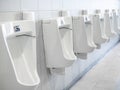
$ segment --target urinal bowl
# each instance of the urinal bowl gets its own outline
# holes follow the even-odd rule
[[[120,32],[118,28],[118,24],[116,12],[115,10],[112,10],[112,15],[111,24],[113,32],[114,32],[118,35]]]
[[[35,30],[34,21],[17,21],[13,22],[10,22],[6,24],[2,24],[2,31],[6,47],[7,50],[12,64],[14,69],[17,81],[21,84],[27,86],[32,86],[37,85],[41,82],[40,81],[37,71],[36,58],[36,38],[37,37],[33,36],[33,32],[35,32],[31,30]],[[18,28],[17,26],[17,30],[18,30],[17,32],[15,28],[16,25],[21,27]]]
[[[95,44],[97,45],[101,45],[101,44],[106,42],[107,40],[108,39],[102,36],[102,32],[101,28],[100,23],[99,15],[93,15],[92,18],[92,22],[93,26],[92,24],[93,34],[93,39]]]
[[[43,29],[43,34],[44,44],[45,52],[46,60],[46,64],[48,68],[64,68],[70,66],[72,63],[73,65],[74,60],[76,60],[76,56],[74,55],[73,48],[72,36],[72,32],[71,28],[65,27],[64,26],[66,26],[65,23],[65,21],[60,21],[60,17],[58,21],[58,19],[54,19],[44,20],[42,21]],[[61,26],[59,26],[60,24],[58,24],[59,23],[62,22],[63,24],[62,23],[63,27]],[[62,27],[62,28],[59,29],[59,27]],[[62,17],[61,20],[63,20]]]
[[[93,48],[92,49],[91,51],[93,51],[96,47],[97,49],[97,47],[93,40],[93,35],[92,24],[90,22],[89,24],[85,24],[86,29],[85,27],[87,36],[88,41],[88,45]]]
[[[117,13],[118,17],[117,15],[118,23],[118,28],[120,31],[120,10],[117,10]]]
[[[94,50],[94,46],[93,48],[92,45],[91,46],[89,42],[91,41],[88,41],[90,37],[88,35],[87,37],[86,25],[85,27],[84,17],[83,16],[79,16],[77,17],[73,17],[73,39],[74,43],[73,41],[74,45],[74,52],[77,53],[82,53],[82,54],[91,52]],[[91,34],[90,32],[89,34]]]
[[[20,76],[17,76],[18,79],[20,83],[24,84],[25,85],[34,85],[39,84],[39,79],[36,69],[36,62],[32,62],[32,60],[35,60],[35,57],[33,57],[34,53],[31,51],[33,51],[32,47],[33,49],[32,41],[34,41],[30,38],[32,37],[28,37],[22,36],[24,37],[18,37],[9,39],[8,37],[6,40],[6,41],[8,45],[9,50],[11,54],[12,59],[14,63],[14,66],[16,70],[16,74]],[[18,69],[19,71],[19,72],[17,71]],[[33,39],[35,39],[34,37]],[[23,70],[24,68],[24,72]],[[21,71],[23,72],[20,72]]]
[[[106,12],[104,14],[104,31],[107,37],[111,38],[111,37],[115,36],[115,34],[111,29],[111,24],[109,14],[110,13]]]
[[[102,35],[102,37],[106,39],[106,42],[109,42],[110,41],[110,37],[112,33],[111,33],[110,29],[111,30],[108,26],[107,24],[106,26],[105,20],[106,19],[102,20],[102,22],[100,19],[100,24]]]

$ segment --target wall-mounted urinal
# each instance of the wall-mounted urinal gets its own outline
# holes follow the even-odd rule
[[[65,73],[64,72],[65,67],[68,67],[73,64],[73,62],[77,59],[75,55],[74,56],[73,47],[72,30],[72,22],[71,17],[60,17],[56,19],[43,20],[42,22],[43,30],[43,36],[45,52],[46,59],[46,63],[47,67],[51,69],[51,71],[57,72],[63,73],[61,72]]]
[[[100,23],[100,11],[96,11],[94,15],[91,15],[91,19],[93,32],[93,40],[95,44],[99,47],[102,43],[104,43],[109,39],[107,37],[102,34],[102,29]]]
[[[118,20],[118,28],[120,31],[120,9],[117,10]]]
[[[95,48],[96,47],[94,43],[92,41],[92,31],[90,30],[91,26],[90,28],[91,24],[91,22],[89,22],[91,21],[84,19],[88,17],[86,17],[87,12],[85,15],[85,11],[83,12],[82,10],[82,15],[76,16],[73,17],[73,38],[74,36],[73,40],[74,42],[73,41],[74,45],[74,52],[76,53],[77,57],[80,57],[81,59],[80,54],[82,55],[85,54],[87,55],[87,53],[92,52]]]
[[[113,30],[112,32],[110,20],[109,10],[105,10],[104,15],[104,23],[103,28],[104,26],[104,32],[106,35],[106,36],[110,38],[111,37],[115,35],[115,32]]]
[[[97,48],[97,47],[93,40],[93,35],[92,24],[89,18],[87,19],[88,18],[85,19],[84,17],[85,23],[85,30],[87,35],[88,43],[91,47]]]
[[[37,85],[41,82],[40,81],[37,71],[36,54],[36,39],[35,26],[35,22],[30,20],[23,20],[19,21],[15,21],[7,22],[5,24],[1,24],[0,29],[1,29],[0,32],[3,33],[4,41],[3,43],[5,43],[6,47],[7,50],[13,67],[17,81],[21,84],[27,86],[32,86]]]
[[[80,13],[81,16],[83,16],[85,25],[85,30],[87,35],[87,39],[89,46],[91,46],[93,48],[97,48],[97,47],[93,40],[93,33],[92,24],[90,19],[90,15],[86,14],[88,13],[87,10],[81,10]]]
[[[111,39],[107,36],[106,31],[106,25],[105,21],[104,14],[101,13],[101,10],[97,9],[99,10],[95,10],[95,14],[99,15],[100,23],[101,30],[102,36],[105,40],[106,38],[106,41],[109,41]]]
[[[118,20],[116,12],[117,11],[113,9],[111,13],[112,16],[111,21],[111,27],[113,31],[117,34],[119,34],[120,32],[120,30],[118,28]]]
[[[88,40],[91,39],[90,34],[91,34],[89,31],[89,34],[87,33],[85,25],[84,18],[81,16],[75,16],[77,17],[73,17],[73,39],[74,43],[73,41],[74,49],[74,51],[77,56],[77,57],[81,58],[80,55],[80,54],[84,55],[82,54],[86,54],[93,51],[94,49],[94,47],[92,47],[90,42]],[[88,38],[89,36],[89,39]]]
[[[78,58],[85,59],[87,58],[87,53],[92,52],[96,47],[96,46],[93,41],[93,35],[91,27],[91,22],[90,22],[88,17],[87,12],[86,10],[83,10],[81,11],[79,16],[74,16],[72,17],[73,29],[73,40],[74,52]],[[59,16],[70,16],[69,12],[67,11],[60,11],[59,14]]]

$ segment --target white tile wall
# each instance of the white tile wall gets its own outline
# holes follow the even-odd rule
[[[50,0],[39,0],[39,10],[43,10],[41,11],[46,10],[52,10],[52,1]]]
[[[38,0],[21,0],[21,10],[38,10]]]
[[[0,11],[19,11],[21,6],[20,5],[20,0],[0,0]]]
[[[61,5],[62,5],[60,1],[63,1],[61,0],[51,0],[52,4],[51,3],[52,9],[53,10],[60,10],[61,9]]]
[[[45,19],[58,16],[58,10],[69,10],[71,11],[71,15],[77,15],[79,9],[87,9],[91,12],[95,9],[102,9],[102,10],[107,8],[111,9],[114,8],[118,8],[120,3],[119,4],[119,0],[0,0],[0,12],[4,12],[23,11],[34,11],[36,15],[36,20],[43,19]],[[89,59],[85,61],[81,61],[81,60],[75,62],[72,66],[67,68],[66,71],[65,75],[61,76],[62,75],[52,75],[50,74],[48,69],[46,69],[44,55],[43,50],[42,31],[42,30],[38,28],[39,32],[38,34],[37,32],[39,39],[38,37],[38,42],[37,46],[39,46],[38,51],[38,70],[40,74],[41,82],[37,90],[62,90],[66,87],[70,85],[74,80],[76,80],[83,71],[94,62],[98,60],[101,56],[101,52],[105,53],[106,51],[110,49],[110,47],[115,45],[115,44],[118,40],[118,38],[112,39],[114,40],[109,43],[102,46],[105,48],[98,50],[97,50],[89,55]],[[26,87],[19,85],[16,81],[13,70],[12,72],[12,68],[10,62],[10,60],[6,57],[4,61],[3,59],[1,63],[0,61],[0,67],[7,67],[4,69],[5,73],[0,71],[0,90],[34,90],[34,87]],[[39,25],[39,23],[36,24]],[[9,69],[10,67],[11,69]],[[1,68],[0,70],[2,70]],[[8,82],[9,80],[9,84]]]
[[[51,15],[52,11],[50,14],[49,12],[51,11],[65,10],[70,10],[72,13],[73,15],[75,10],[76,11],[77,11],[81,9],[86,9],[90,11],[95,9],[99,9],[103,10],[107,8],[108,9],[119,8],[119,0],[91,0],[93,1],[89,0],[0,0],[0,11],[18,11],[23,10],[27,11],[26,10],[32,11],[36,10],[34,11],[41,11],[40,15],[41,13],[42,15],[46,12],[47,12]],[[46,17],[50,16],[48,15],[46,15],[40,18]],[[76,12],[75,14],[77,14]]]
[[[51,12],[53,11],[38,11],[39,13],[38,12],[39,18],[40,19],[44,19],[51,18],[52,17],[52,13]]]
[[[75,10],[76,9],[80,9],[81,3],[80,5],[81,1],[79,0],[63,0],[63,9],[67,10],[71,10],[71,9]],[[83,1],[82,0],[82,2],[83,2]]]

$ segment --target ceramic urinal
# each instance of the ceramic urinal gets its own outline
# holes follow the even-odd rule
[[[23,20],[21,21],[15,21],[6,23],[1,25],[1,29],[3,33],[5,43],[6,47],[7,50],[12,64],[14,69],[17,80],[20,84],[27,86],[32,86],[37,85],[41,82],[40,81],[37,71],[36,50],[36,38],[35,27],[35,23],[36,22],[27,20]]]
[[[93,51],[95,47],[93,46],[91,42],[92,42],[91,38],[92,40],[92,33],[90,29],[88,30],[87,26],[88,27],[90,28],[91,23],[89,22],[91,21],[85,20],[85,16],[87,18],[85,15],[85,12],[84,14],[77,16],[73,16],[73,33],[74,47],[74,51],[76,54],[76,56],[81,58],[80,55],[86,54]]]
[[[117,34],[119,34],[120,32],[118,28],[118,20],[117,15],[115,10],[113,8],[111,15],[112,13],[112,18],[111,22],[112,30]]]
[[[74,55],[73,48],[72,31],[72,22],[71,17],[62,17],[55,19],[43,20],[43,34],[44,46],[45,50],[46,62],[47,67],[53,69],[62,69],[63,67],[63,71],[65,67],[68,67],[73,64],[73,63],[76,59],[76,56]]]
[[[120,9],[117,10],[118,20],[118,28],[120,31]]]
[[[101,30],[102,36],[105,40],[106,38],[106,41],[109,41],[110,38],[106,35],[104,25],[105,27],[104,23],[105,24],[104,20],[104,16],[101,12],[101,10],[97,9],[96,11],[95,9],[95,14],[99,15],[100,23]]]
[[[110,38],[111,37],[115,35],[115,32],[112,31],[111,26],[110,19],[109,10],[105,10],[104,15],[104,32],[106,35],[106,36]]]
[[[93,39],[93,33],[92,24],[90,19],[90,15],[87,15],[87,10],[81,10],[81,15],[84,17],[85,29],[87,35],[87,39],[89,46],[90,46],[95,49],[96,47],[97,49],[97,47],[94,42]]]
[[[95,44],[99,47],[101,44],[106,42],[108,38],[104,36],[106,35],[103,35],[102,28],[100,22],[100,12],[98,11],[96,11],[94,15],[91,15],[92,26],[93,32],[93,39]]]

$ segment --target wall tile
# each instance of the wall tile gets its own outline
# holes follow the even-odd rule
[[[37,10],[38,8],[38,0],[21,0],[21,10]]]
[[[52,0],[52,10],[60,10],[61,9],[60,6],[60,0]]]
[[[51,0],[39,0],[39,10],[52,10],[52,8],[51,4],[52,4]]]
[[[39,15],[38,13],[39,17],[39,19],[45,19],[53,17],[52,16],[51,11],[39,11]]]
[[[20,9],[20,0],[0,0],[0,11],[19,11]]]
[[[74,9],[78,9],[80,5],[80,0],[63,0],[63,9],[68,10]]]

